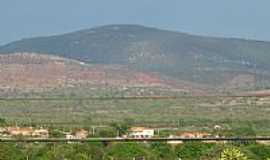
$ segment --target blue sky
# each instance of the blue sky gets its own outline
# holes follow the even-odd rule
[[[249,39],[267,40],[270,41],[270,9],[270,0],[0,0],[0,44],[4,44],[14,40],[18,40],[22,38],[38,36],[52,35],[108,24],[138,24],[179,31],[203,35],[233,37],[239,37]]]

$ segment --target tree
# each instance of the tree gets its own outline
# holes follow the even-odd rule
[[[54,138],[61,138],[65,136],[62,132],[63,131],[57,130],[59,129],[50,128],[50,132],[49,130],[50,134],[50,136]]]
[[[117,135],[120,136],[126,133],[129,127],[128,124],[127,124],[124,122],[120,123],[122,122],[118,123],[112,123],[111,126],[118,132]]]
[[[253,158],[255,159],[257,159],[255,158],[265,160],[268,158],[270,160],[270,146],[258,144],[253,144],[248,146],[247,147],[247,148],[252,154],[253,155],[257,156]],[[252,158],[251,156],[250,158]]]
[[[0,126],[5,125],[6,124],[6,120],[5,119],[0,117]]]
[[[158,157],[163,160],[175,160],[176,158],[176,156],[171,146],[166,143],[154,142],[155,143],[151,143],[151,149],[152,149],[154,154]]]
[[[75,144],[46,144],[45,146],[41,147],[35,147],[39,149],[37,150],[30,159],[33,160],[101,160],[104,154],[103,147],[103,145],[99,143],[85,143],[79,144],[73,143]]]
[[[23,158],[23,154],[17,147],[16,149],[16,145],[12,144],[0,144],[0,160],[22,160]]]
[[[115,129],[107,128],[109,129],[103,129],[98,131],[96,135],[100,137],[116,137],[117,136],[116,133]]]
[[[184,160],[197,160],[201,157],[211,152],[214,146],[215,146],[214,144],[210,144],[195,142],[186,142],[186,143],[179,145],[175,148],[176,156]]]
[[[235,148],[228,148],[226,149],[222,152],[220,160],[247,160],[247,157],[242,153],[241,152],[239,149]]]
[[[142,157],[145,159],[155,159],[153,154],[149,151],[147,147],[142,144],[134,143],[116,143],[114,144],[113,144],[109,147],[107,153],[106,151],[105,159],[108,160],[114,159],[117,160],[130,160],[136,158]]]

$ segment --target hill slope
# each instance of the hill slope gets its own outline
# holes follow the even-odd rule
[[[193,85],[183,82],[179,83],[173,80],[169,80],[161,79],[158,74],[150,73],[138,72],[120,65],[96,65],[88,64],[78,61],[54,56],[30,53],[17,53],[9,55],[0,55],[0,95],[3,93],[12,93],[21,92],[26,93],[33,92],[48,92],[52,91],[61,93],[65,93],[69,89],[73,90],[73,93],[86,92],[90,92],[94,95],[102,90],[108,92],[120,92],[130,95],[159,95],[163,89],[164,93],[169,90],[173,93],[179,92],[177,93],[183,92],[187,93],[200,91],[192,88]]]
[[[19,52],[33,52],[50,54],[98,64],[117,64],[124,65],[142,71],[147,71],[156,72],[182,80],[205,84],[209,84],[214,86],[229,85],[239,86],[242,82],[242,79],[246,80],[246,76],[250,80],[244,83],[249,87],[256,79],[260,85],[264,85],[268,84],[270,64],[270,42],[235,39],[230,39],[207,37],[197,36],[176,32],[134,25],[109,25],[75,32],[58,36],[40,37],[20,40],[0,47],[0,53],[3,54]]]

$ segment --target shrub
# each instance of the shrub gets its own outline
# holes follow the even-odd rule
[[[175,160],[176,158],[176,156],[171,146],[166,143],[162,143],[156,142],[154,143],[153,144],[152,142],[151,147],[153,151],[156,156],[163,160],[163,159],[166,160]]]
[[[138,157],[144,157],[148,159],[153,159],[151,152],[149,152],[148,147],[147,149],[144,145],[135,143],[116,143],[110,146],[109,147],[107,153],[105,157],[109,160],[109,159],[126,160],[132,159]]]
[[[247,148],[249,151],[255,155],[260,159],[264,160],[268,158],[270,160],[269,157],[270,159],[270,146],[261,145],[259,144],[254,144],[256,145],[248,146]]]
[[[184,160],[195,160],[199,159],[204,155],[208,154],[212,149],[214,146],[214,144],[210,144],[195,142],[188,142],[177,146],[175,150],[177,157],[182,158]]]
[[[5,119],[0,117],[0,126],[5,125],[6,124],[6,120]]]

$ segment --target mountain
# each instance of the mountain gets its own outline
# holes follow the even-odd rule
[[[270,42],[229,38],[220,38],[200,36],[177,32],[158,29],[136,25],[108,25],[79,31],[62,35],[24,39],[0,47],[0,53],[5,54],[21,52],[42,53],[63,57],[93,64],[112,65],[121,65],[139,72],[152,72],[179,80],[214,86],[217,88],[242,88],[249,89],[255,87],[269,87],[270,72],[269,74],[270,64]]]
[[[49,55],[29,53],[14,53],[16,54],[0,55],[0,95],[4,93],[20,93],[43,92],[67,93],[68,90],[73,90],[74,94],[89,92],[94,95],[102,91],[111,94],[115,94],[136,95],[159,95],[166,92],[175,93],[189,93],[193,92],[199,93],[199,88],[191,88],[195,85],[184,82],[180,83],[174,80],[162,79],[160,75],[153,73],[138,72],[120,65],[108,65],[88,64],[75,60]]]

